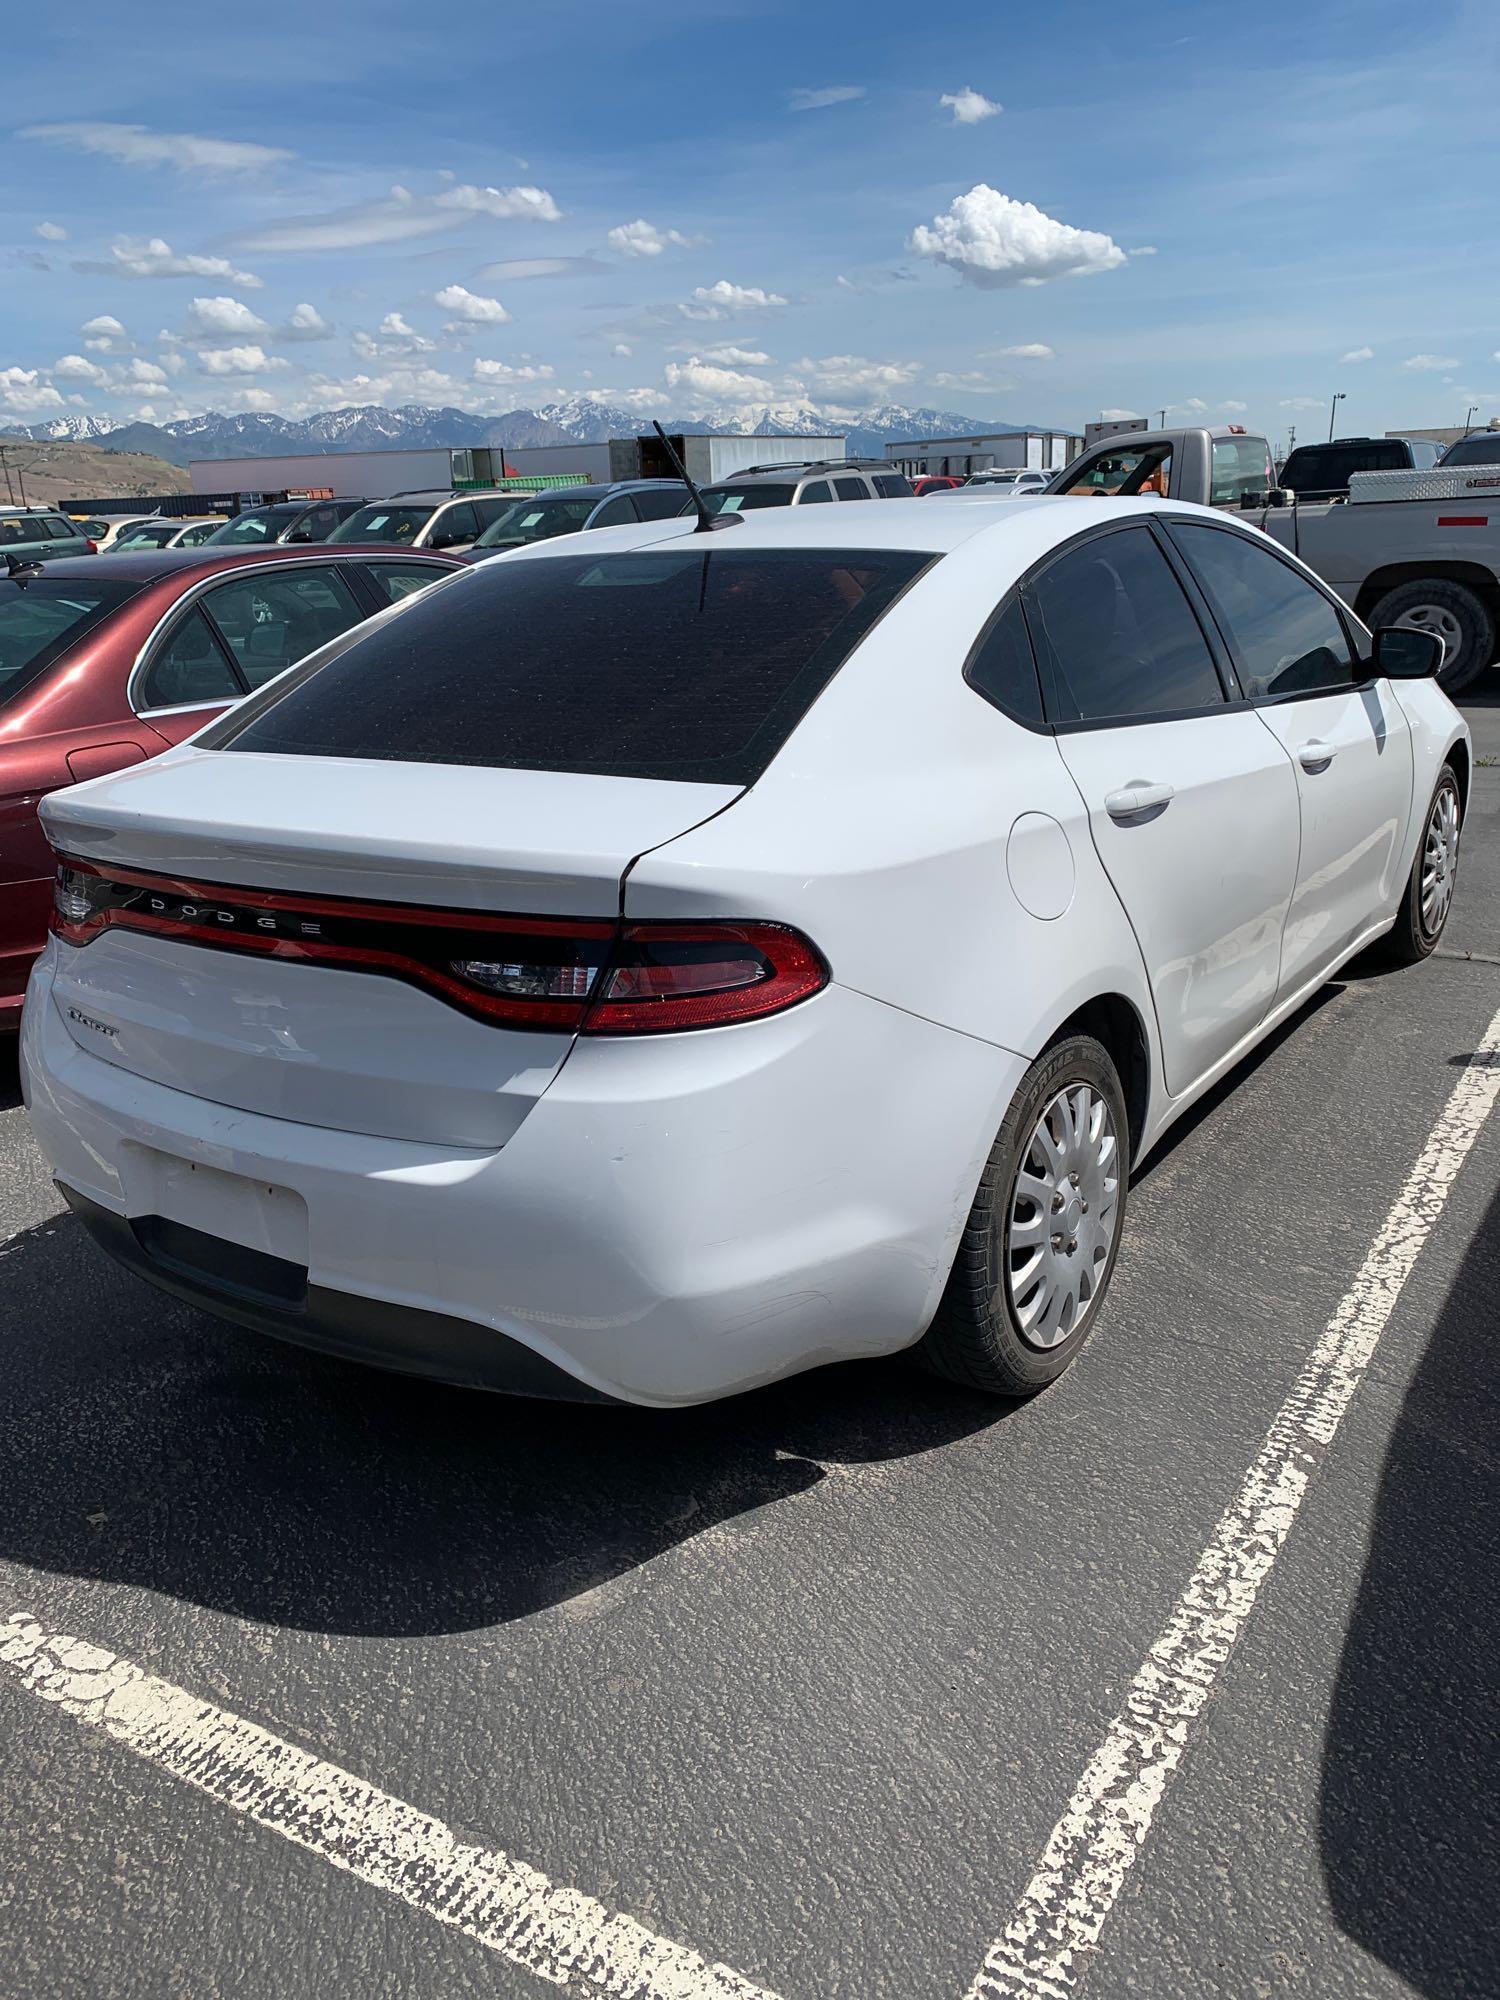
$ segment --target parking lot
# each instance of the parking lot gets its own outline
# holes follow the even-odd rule
[[[1031,1404],[997,1407],[897,1365],[838,1368],[686,1414],[525,1404],[385,1376],[271,1344],[180,1308],[109,1264],[62,1211],[29,1138],[10,1051],[0,1055],[0,1737],[4,1995],[434,1996],[576,1994],[943,2000],[1006,1994],[1116,1996],[1482,1996],[1500,1991],[1493,1871],[1500,1817],[1493,1688],[1500,1608],[1494,1499],[1500,1143],[1493,1047],[1500,1008],[1500,698],[1468,704],[1478,760],[1458,903],[1437,957],[1412,971],[1346,973],[1187,1120],[1139,1175],[1112,1299],[1077,1367]],[[1318,1404],[1290,1486],[1261,1491],[1289,1400]],[[1159,1636],[1192,1629],[1207,1642],[1161,1696]],[[1356,1337],[1317,1359],[1326,1327]]]

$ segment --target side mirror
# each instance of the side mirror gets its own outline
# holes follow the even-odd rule
[[[1437,634],[1406,627],[1381,627],[1374,632],[1373,665],[1377,675],[1394,680],[1414,680],[1437,676],[1446,656],[1444,642]]]

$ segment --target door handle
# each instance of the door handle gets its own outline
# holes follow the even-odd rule
[[[1118,823],[1130,824],[1158,817],[1176,796],[1172,784],[1135,780],[1105,796],[1104,805],[1109,816]]]
[[[1296,754],[1303,769],[1314,774],[1325,771],[1332,762],[1336,753],[1334,745],[1319,739],[1310,739],[1297,747]]]

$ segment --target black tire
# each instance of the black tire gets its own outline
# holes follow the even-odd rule
[[[1379,960],[1390,965],[1411,965],[1426,959],[1439,943],[1452,905],[1451,890],[1457,887],[1457,848],[1453,856],[1449,899],[1433,924],[1425,921],[1422,908],[1422,883],[1429,833],[1445,793],[1451,797],[1459,828],[1462,821],[1462,793],[1451,765],[1444,764],[1422,822],[1412,868],[1404,890],[1395,925],[1375,948]]]
[[[1494,614],[1483,598],[1465,585],[1439,578],[1404,583],[1385,594],[1371,607],[1367,622],[1373,627],[1393,624],[1414,612],[1430,607],[1455,622],[1461,635],[1456,653],[1444,663],[1436,679],[1449,695],[1470,685],[1495,659],[1497,634]]]
[[[1033,1063],[1019,1087],[992,1147],[937,1315],[915,1352],[931,1371],[964,1386],[1011,1399],[1029,1396],[1056,1379],[1073,1361],[1091,1331],[1108,1288],[1122,1234],[1130,1163],[1127,1114],[1119,1075],[1105,1047],[1092,1037],[1077,1035],[1057,1043]],[[1039,1120],[1060,1091],[1076,1083],[1088,1083],[1106,1103],[1117,1140],[1114,1237],[1096,1275],[1092,1293],[1072,1330],[1055,1346],[1041,1347],[1026,1339],[1005,1281],[1011,1254],[1009,1234],[1015,1184]]]

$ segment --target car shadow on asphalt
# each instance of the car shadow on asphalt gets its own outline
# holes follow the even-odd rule
[[[524,1401],[378,1372],[244,1332],[170,1300],[107,1261],[73,1218],[62,1216],[0,1244],[0,1555],[38,1571],[133,1585],[268,1624],[344,1634],[402,1636],[491,1627],[585,1593],[726,1520],[809,1490],[834,1468],[908,1459],[995,1425],[1014,1407],[951,1388],[898,1361],[836,1366],[718,1404],[673,1413]]]
[[[19,1081],[18,1062],[19,1037],[7,1031],[0,1031],[0,1112],[19,1107],[22,1101]]]
[[[1496,1193],[1461,1265],[1407,1393],[1383,1468],[1365,1568],[1344,1645],[1325,1742],[1319,1809],[1320,1852],[1333,1912],[1346,1933],[1427,2000],[1471,2000],[1500,1991],[1500,1899],[1495,1892],[1500,1846],[1500,1513],[1495,1504],[1500,1453],[1500,1353],[1496,1343],[1500,1271],[1500,1196]]]

